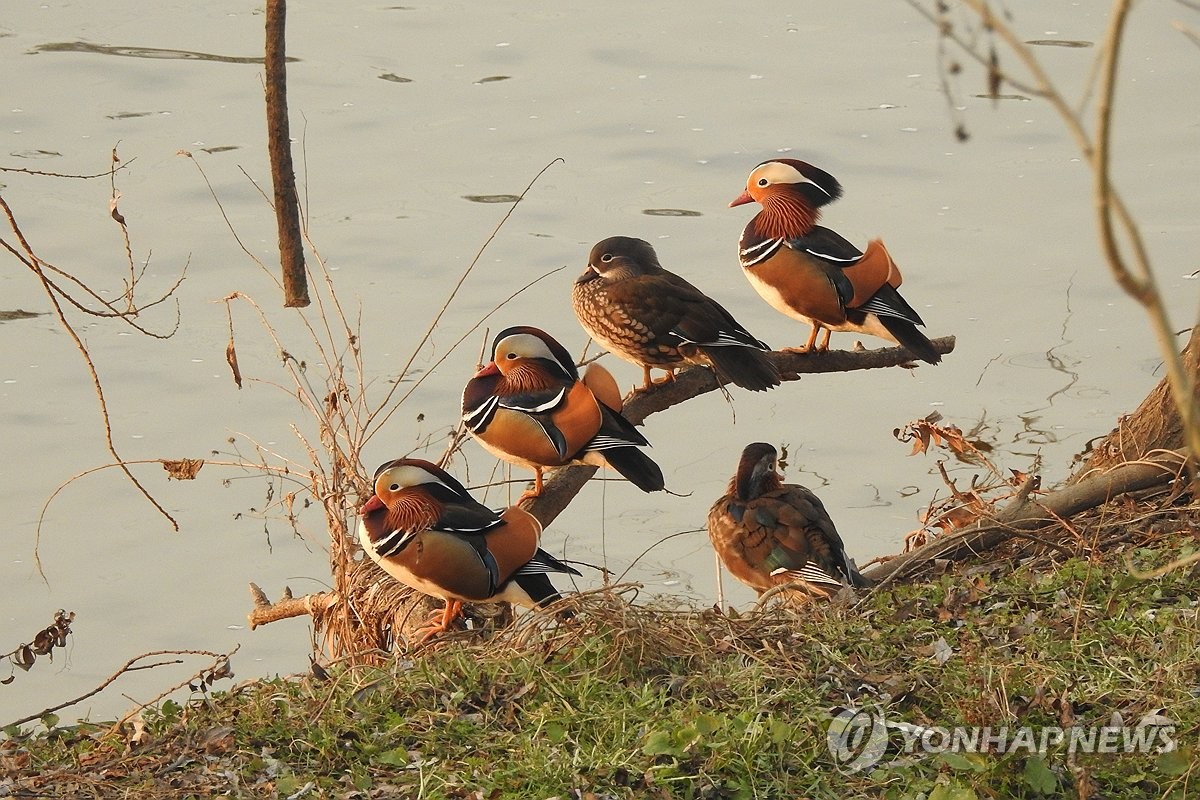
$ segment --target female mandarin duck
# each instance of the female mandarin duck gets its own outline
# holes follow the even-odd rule
[[[784,484],[777,470],[777,450],[769,444],[753,443],[745,447],[726,494],[716,501],[709,512],[708,527],[710,538],[722,562],[735,577],[761,594],[776,585],[800,582],[816,596],[831,596],[845,581],[856,587],[869,587],[872,583],[859,573],[845,551],[842,540],[819,498],[808,489],[797,484]]]
[[[796,159],[776,159],[763,162],[750,173],[745,191],[730,203],[730,207],[757,201],[763,208],[746,226],[740,239],[740,262],[751,284],[772,307],[784,314],[810,324],[813,330],[801,352],[827,350],[831,331],[850,331],[868,334],[896,342],[927,363],[939,363],[940,355],[916,326],[924,324],[919,315],[896,291],[903,278],[880,239],[871,240],[863,253],[836,232],[816,224],[821,207],[838,199],[843,191],[838,181],[826,172]],[[824,329],[824,340],[816,346],[817,333]]]
[[[492,361],[470,379],[463,393],[463,418],[469,432],[492,454],[505,461],[531,468],[535,473],[535,488],[523,496],[537,496],[543,489],[542,469],[578,461],[612,468],[646,492],[662,490],[665,484],[661,469],[639,449],[650,444],[619,412],[622,404],[619,390],[610,373],[593,362],[582,378],[569,354],[555,339],[537,328],[517,325],[500,332],[494,340]]]
[[[546,572],[581,574],[538,547],[542,526],[531,514],[515,506],[498,513],[478,503],[455,478],[428,461],[405,458],[382,464],[375,473],[374,494],[360,510],[359,539],[368,556],[393,578],[421,592],[445,600],[445,609],[424,630],[423,639],[446,630],[460,612],[462,602],[508,602],[530,607],[542,607],[561,597],[548,579]]]
[[[757,392],[780,384],[779,372],[763,352],[770,349],[742,327],[725,309],[681,277],[661,267],[652,245],[640,239],[618,236],[602,240],[592,248],[587,268],[573,284],[572,299],[575,314],[590,336],[609,351],[643,368],[645,389],[651,387],[651,367],[667,370],[667,380],[673,379],[675,369],[689,362],[710,367],[722,382],[728,381]]]

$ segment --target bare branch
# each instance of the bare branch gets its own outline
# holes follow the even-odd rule
[[[304,307],[310,304],[299,218],[298,198],[291,152],[286,86],[286,57],[285,38],[286,0],[267,0],[265,14],[265,102],[267,114],[268,148],[271,165],[284,291],[284,306],[289,307]]]
[[[1103,504],[1122,494],[1167,484],[1181,476],[1184,456],[1183,452],[1165,451],[1145,460],[1126,463],[1106,472],[1098,473],[1035,500],[1030,498],[1028,492],[1020,493],[1000,512],[952,534],[935,538],[926,545],[889,560],[863,573],[879,585],[897,580],[926,566],[936,559],[956,559],[976,556],[994,548],[1020,532],[1036,529],[1068,518],[1080,512]]]
[[[784,381],[798,380],[804,374],[848,371],[903,366],[911,364],[912,356],[900,346],[872,350],[846,351],[829,350],[823,353],[796,353],[772,352],[771,358],[778,368]],[[648,389],[636,389],[627,396],[622,413],[632,424],[639,425],[650,415],[716,389],[720,384],[712,371],[702,367],[692,367],[676,372],[674,381],[656,385]],[[553,471],[546,481],[541,496],[524,501],[522,505],[546,526],[561,513],[598,469],[590,465],[572,465]],[[956,338],[951,336],[932,340],[931,344],[940,355],[953,352]]]
[[[101,692],[124,674],[139,668],[136,664],[144,659],[165,655],[175,655],[179,656],[196,655],[214,658],[214,664],[228,661],[241,645],[224,654],[203,650],[160,650],[143,653],[128,660],[111,675],[95,688],[80,696],[47,708],[35,713],[12,721],[3,727],[17,726],[43,717],[79,703]],[[189,681],[185,681],[167,692],[186,686]],[[203,670],[195,675],[203,674],[207,670]],[[166,695],[162,694],[151,703]],[[148,703],[139,707],[144,708]]]

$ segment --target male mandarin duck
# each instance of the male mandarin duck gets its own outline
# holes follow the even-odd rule
[[[872,239],[863,252],[832,230],[815,224],[823,207],[841,197],[842,187],[832,175],[803,161],[788,158],[764,161],[749,174],[745,191],[730,203],[730,207],[757,201],[763,207],[745,227],[740,240],[740,262],[751,284],[772,307],[788,316],[810,324],[812,329],[806,345],[799,351],[827,351],[831,331],[848,331],[868,334],[896,342],[921,359],[932,364],[940,362],[940,355],[916,326],[924,324],[919,315],[897,292],[903,278],[880,239]],[[817,346],[817,333],[824,329],[824,340]]]
[[[773,586],[797,582],[805,585],[815,596],[829,596],[837,592],[844,581],[856,587],[868,587],[872,583],[859,573],[845,551],[842,540],[819,498],[807,488],[794,484],[784,484],[777,468],[777,451],[771,444],[753,443],[745,447],[726,494],[715,502],[708,515],[708,531],[714,547],[725,566],[736,578],[762,594]]]
[[[664,490],[665,482],[660,467],[639,449],[650,444],[619,412],[622,404],[619,391],[611,375],[597,363],[590,364],[582,379],[567,350],[546,332],[523,325],[502,330],[494,339],[491,362],[473,376],[463,393],[463,418],[468,430],[484,448],[500,459],[533,469],[536,486],[524,496],[537,496],[543,489],[542,470],[578,461],[612,468],[646,492]]]
[[[538,547],[542,526],[534,516],[515,506],[498,513],[478,503],[456,479],[426,460],[402,458],[380,465],[374,476],[374,494],[361,509],[358,531],[361,544],[368,556],[393,578],[427,595],[444,598],[446,606],[424,630],[423,639],[446,630],[460,612],[462,602],[509,602],[528,607],[542,607],[561,597],[547,578],[549,572],[581,574]]]
[[[757,392],[780,384],[780,373],[763,352],[770,349],[739,324],[730,313],[683,278],[661,267],[653,247],[647,241],[618,235],[597,243],[590,252],[588,266],[573,284],[572,301],[576,317],[592,338],[612,353],[643,368],[643,388],[651,387],[651,367],[665,369],[669,380],[674,378],[674,370],[688,362],[711,367],[720,379]]]

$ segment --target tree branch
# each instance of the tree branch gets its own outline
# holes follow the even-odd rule
[[[895,557],[863,573],[878,585],[896,580],[921,568],[936,559],[960,559],[978,555],[994,548],[1022,532],[1047,526],[1108,502],[1119,495],[1167,484],[1182,475],[1185,451],[1161,451],[1144,460],[1124,463],[1108,471],[1096,473],[1038,499],[1031,499],[1026,491],[1019,493],[1014,500],[993,517],[982,519],[960,531],[934,539],[917,550]]]
[[[311,616],[327,609],[341,600],[337,592],[317,592],[297,598],[293,597],[289,589],[285,588],[281,599],[272,604],[258,585],[250,582],[250,592],[255,606],[248,616],[249,628],[253,631],[256,627],[283,619],[301,616]]]
[[[900,346],[872,350],[838,351],[831,350],[821,353],[772,352],[769,357],[779,369],[784,381],[799,380],[803,374],[850,371],[910,365],[913,360],[909,352]],[[712,371],[702,367],[690,367],[676,373],[675,381],[657,385],[649,389],[636,389],[627,396],[622,413],[632,424],[639,425],[650,415],[716,389],[720,384]],[[523,502],[522,506],[547,526],[561,513],[596,471],[597,467],[586,465],[570,465],[554,471],[546,481],[541,495]],[[953,352],[956,337],[948,336],[931,341],[937,353],[944,355]]]
[[[267,0],[265,11],[265,103],[267,112],[268,148],[271,166],[285,300],[284,307],[306,307],[310,304],[299,216],[299,207],[291,149],[286,90],[285,22],[286,18],[286,0]]]

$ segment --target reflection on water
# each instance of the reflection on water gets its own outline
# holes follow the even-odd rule
[[[262,56],[254,57],[231,56],[176,49],[124,46],[101,45],[79,41],[40,44],[34,47],[29,54],[44,52],[77,52],[148,59],[179,59],[244,64],[262,64],[264,60]],[[289,56],[286,61],[293,62],[300,60]]]
[[[1042,39],[1037,39],[1033,40],[1027,40],[1025,43],[1032,46],[1042,46],[1072,48],[1086,48],[1093,47],[1094,43],[1090,41],[1076,40]]]
[[[521,200],[520,196],[508,194],[497,194],[493,195],[464,195],[463,198],[471,202],[487,204],[504,203],[515,203]]]
[[[676,217],[697,217],[702,216],[701,212],[693,210],[666,208],[653,208],[649,209],[644,209],[642,213],[649,216]]]
[[[31,312],[20,309],[12,310],[0,310],[0,322],[4,322],[16,320],[31,319],[41,316],[45,316],[46,312]]]
[[[141,117],[150,116],[156,114],[166,114],[171,112],[163,111],[152,112],[150,111],[143,112],[120,112],[106,116],[106,118],[114,120],[132,119]]]

